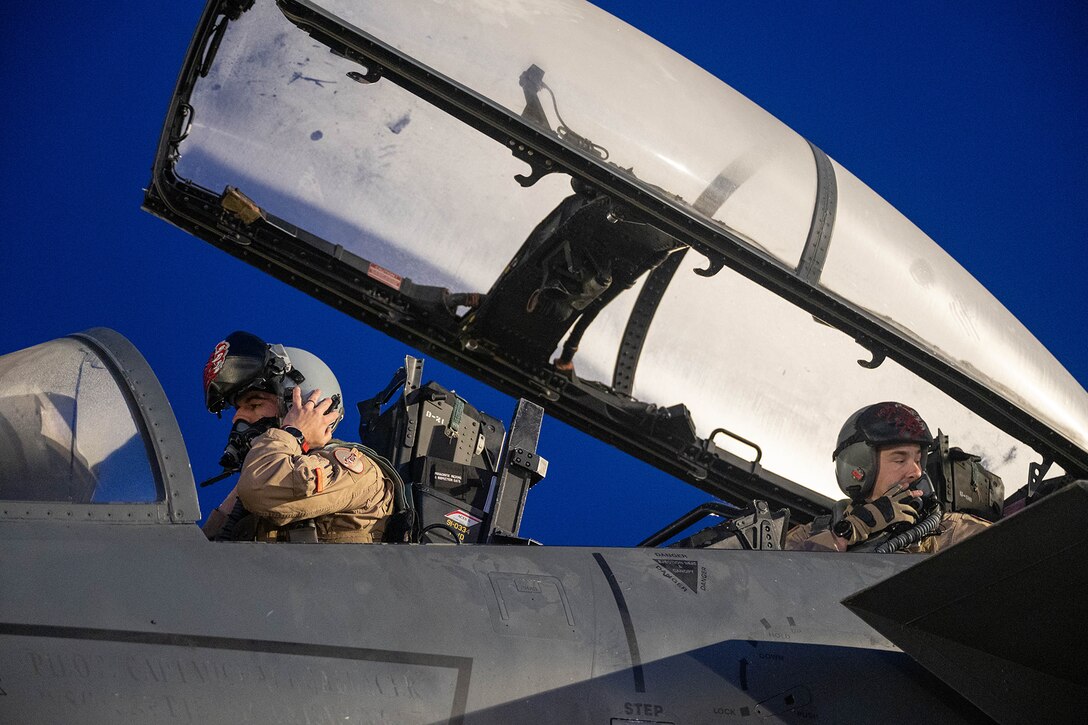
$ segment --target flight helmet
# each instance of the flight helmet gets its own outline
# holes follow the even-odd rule
[[[235,406],[240,395],[253,390],[259,390],[272,393],[282,400],[284,378],[293,368],[284,348],[279,345],[270,345],[251,333],[236,331],[217,344],[205,365],[203,376],[203,384],[206,408],[211,412],[219,414],[225,408]]]
[[[879,472],[879,450],[887,446],[903,444],[916,444],[921,447],[922,455],[921,469],[925,470],[925,457],[933,442],[933,437],[927,425],[915,409],[897,402],[882,402],[867,406],[857,411],[848,418],[839,433],[836,447],[832,457],[836,465],[836,479],[841,490],[854,502],[862,501],[871,493]]]
[[[339,423],[344,414],[339,384],[329,367],[316,356],[302,349],[267,343],[251,333],[236,331],[217,344],[204,368],[203,383],[206,407],[211,412],[219,414],[225,408],[235,406],[241,395],[254,389],[271,393],[280,401],[281,418],[292,402],[292,389],[299,386],[304,399],[315,389],[320,389],[323,397],[332,397],[340,415],[332,427]]]

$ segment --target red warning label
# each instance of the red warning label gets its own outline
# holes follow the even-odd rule
[[[403,278],[399,275],[376,264],[370,263],[367,272],[368,276],[395,290],[400,290]]]
[[[470,527],[479,523],[482,520],[460,509],[456,509],[446,514],[446,518],[452,521],[454,521],[466,527]]]

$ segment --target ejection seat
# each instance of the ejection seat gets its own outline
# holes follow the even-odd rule
[[[423,360],[408,356],[405,365],[376,396],[357,404],[360,412],[360,441],[379,455],[396,472],[401,493],[396,512],[387,533],[387,541],[414,542],[481,543],[491,541],[527,543],[516,536],[527,489],[543,477],[547,463],[534,452],[542,409],[522,400],[514,425],[526,417],[536,420],[530,435],[519,438],[531,440],[531,445],[519,447],[504,446],[507,430],[502,421],[477,409],[436,382],[421,383]],[[535,410],[536,415],[522,416],[521,412],[527,405]]]

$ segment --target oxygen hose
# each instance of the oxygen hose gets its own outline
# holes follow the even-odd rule
[[[236,499],[231,511],[222,527],[215,535],[212,540],[215,541],[234,541],[236,536],[235,529],[240,520],[249,514],[240,499]]]
[[[940,504],[935,501],[933,510],[923,519],[909,529],[883,543],[875,549],[875,553],[892,553],[919,542],[924,538],[936,532],[942,518],[942,510]]]

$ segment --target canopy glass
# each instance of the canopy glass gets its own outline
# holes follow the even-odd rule
[[[488,292],[540,222],[571,193],[571,177],[555,172],[526,187],[514,179],[530,170],[509,148],[386,79],[368,83],[368,64],[341,57],[291,23],[271,0],[264,0],[229,24],[207,73],[192,88],[190,130],[180,145],[176,174],[207,190],[236,187],[265,211],[413,282],[446,287],[455,292]],[[686,212],[771,265],[791,273],[802,265],[820,202],[819,152],[779,121],[718,80],[638,31],[581,1],[326,0],[320,3],[280,3],[289,10],[304,7],[360,36],[386,45],[469,92],[482,105],[545,128],[569,150]],[[710,278],[693,274],[708,262],[689,251],[662,297],[643,346],[631,394],[647,404],[688,406],[700,437],[722,427],[762,447],[762,466],[828,496],[838,497],[829,456],[838,428],[851,411],[878,400],[897,399],[916,406],[932,427],[952,434],[952,444],[986,455],[986,462],[1016,490],[1036,456],[1028,447],[890,359],[871,370],[857,363],[872,356],[852,339],[728,267]],[[1081,449],[1088,450],[1088,395],[1028,331],[940,247],[841,166],[831,163],[837,192],[826,262],[811,282],[817,289],[879,323],[1039,421]],[[588,327],[574,363],[579,378],[611,383],[620,343],[645,276],[611,302]],[[720,435],[714,443],[750,459],[752,448]],[[344,264],[345,280],[359,271]]]

